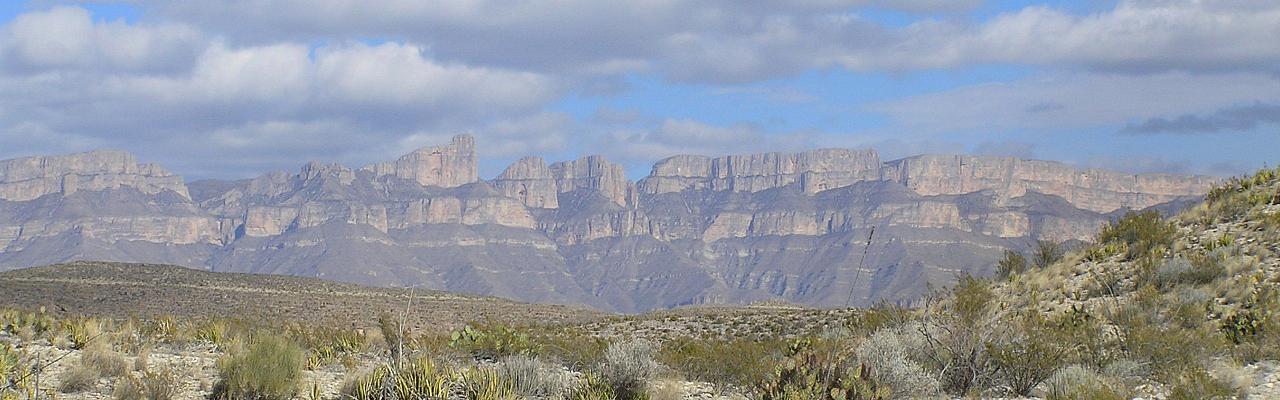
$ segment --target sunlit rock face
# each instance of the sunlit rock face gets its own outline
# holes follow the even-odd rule
[[[95,191],[125,187],[133,188],[147,194],[157,194],[167,190],[188,198],[187,190],[181,178],[156,165],[138,163],[133,155],[120,151],[95,151],[61,156],[31,157],[0,161],[0,199],[12,201],[23,201],[32,200],[48,194],[59,194],[68,195],[80,190]]]
[[[925,155],[883,162],[873,149],[840,149],[720,156],[677,155],[658,161],[644,179],[630,181],[622,167],[599,155],[550,163],[537,156],[518,159],[490,181],[477,176],[475,139],[464,134],[441,146],[425,147],[393,160],[355,169],[335,163],[310,162],[293,171],[278,171],[239,181],[201,181],[189,183],[157,166],[139,163],[128,153],[109,151],[0,161],[0,270],[82,259],[168,263],[214,270],[311,276],[375,285],[410,286],[503,296],[529,301],[584,304],[609,310],[631,312],[691,304],[779,300],[821,306],[868,305],[880,300],[911,302],[933,286],[950,284],[959,273],[989,274],[1003,249],[1027,249],[1034,240],[1088,241],[1099,226],[1125,210],[1180,204],[1201,196],[1214,182],[1212,178],[1174,175],[1139,175],[1069,167],[1060,163],[1000,157]]]

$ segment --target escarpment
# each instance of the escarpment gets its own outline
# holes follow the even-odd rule
[[[980,156],[926,155],[886,161],[870,149],[824,149],[802,152],[716,156],[676,155],[657,162],[647,177],[632,182],[623,167],[597,155],[549,163],[538,156],[519,159],[490,181],[478,176],[476,139],[463,134],[445,145],[420,148],[395,160],[353,169],[339,164],[311,162],[294,171],[270,172],[242,181],[200,181],[189,184],[158,166],[139,163],[128,153],[109,151],[0,161],[0,270],[82,259],[167,263],[214,270],[297,275],[389,286],[413,286],[509,297],[529,301],[584,304],[614,311],[639,311],[697,303],[778,300],[821,306],[863,304],[883,300],[907,302],[923,294],[929,284],[946,284],[960,272],[986,274],[1004,249],[1026,247],[1035,240],[1089,240],[1096,228],[1120,211],[1174,204],[1202,196],[1215,179],[1195,176],[1132,174],[1074,167],[1056,162]]]

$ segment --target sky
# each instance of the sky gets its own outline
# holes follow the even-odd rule
[[[191,179],[252,177],[273,170],[295,171],[309,160],[338,162],[356,168],[466,133],[476,136],[482,177],[492,177],[517,158],[536,154],[552,162],[598,153],[624,165],[632,178],[646,175],[654,161],[676,154],[720,155],[835,147],[876,149],[884,161],[923,153],[962,153],[1042,159],[1138,173],[1157,172],[1230,176],[1280,162],[1280,2],[1269,0],[1208,1],[1148,0],[1043,2],[963,0],[644,0],[621,2],[590,0],[291,0],[113,1],[1,0],[0,5],[0,159],[104,149],[124,149]]]

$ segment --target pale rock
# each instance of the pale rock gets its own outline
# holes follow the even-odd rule
[[[379,163],[367,166],[361,170],[372,172],[376,177],[392,176],[416,182],[423,186],[435,186],[447,188],[455,187],[478,181],[478,177],[474,138],[469,135],[459,135],[453,137],[450,144],[445,146],[423,147],[392,162]]]
[[[558,193],[565,193],[580,189],[588,189],[599,193],[619,206],[634,205],[634,186],[627,178],[624,170],[621,165],[609,162],[604,156],[594,155],[570,161],[557,162],[548,167],[556,183]]]
[[[160,167],[152,164],[140,164],[131,154],[120,151],[94,151],[60,156],[30,157],[0,161],[0,200],[19,201],[32,200],[48,194],[59,194],[68,195],[80,190],[96,191],[129,187],[147,194],[157,194],[164,191],[172,191],[189,200],[189,195],[181,177],[172,174]]]
[[[494,186],[504,195],[518,199],[528,207],[553,209],[558,208],[558,185],[550,169],[542,158],[534,156],[522,158],[504,170],[493,182]]]

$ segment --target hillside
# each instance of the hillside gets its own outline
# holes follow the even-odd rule
[[[585,305],[614,312],[636,312],[698,304],[744,304],[771,300],[825,307],[915,301],[932,287],[952,284],[958,271],[987,276],[1004,249],[1026,249],[1037,240],[1087,241],[1100,225],[1131,209],[1173,209],[1201,197],[1217,179],[1198,176],[1124,173],[1007,157],[926,155],[886,161],[871,149],[823,149],[801,152],[713,156],[679,155],[658,161],[645,178],[632,181],[621,166],[597,155],[550,163],[537,157],[522,158],[492,179],[479,178],[476,159],[483,147],[464,134],[443,145],[425,147],[393,160],[357,168],[319,162],[238,181],[205,180],[189,183],[160,166],[142,163],[126,152],[105,151],[0,161],[0,270],[91,260],[169,264],[207,270],[302,276],[369,285],[420,288],[505,297],[529,302]]]
[[[583,308],[520,303],[498,298],[456,294],[427,290],[375,288],[316,279],[255,274],[219,273],[162,265],[97,262],[76,262],[0,273],[0,306],[31,310],[42,308],[61,316],[89,315],[113,318],[141,317],[147,320],[165,316],[191,320],[240,319],[247,321],[293,322],[321,326],[374,327],[379,315],[385,313],[401,314],[408,308],[407,326],[419,331],[448,331],[476,321],[519,325],[540,324],[579,323],[603,318],[604,314]]]

